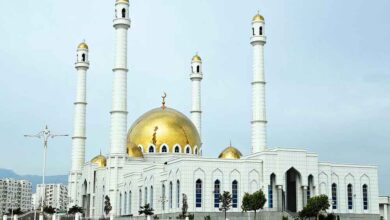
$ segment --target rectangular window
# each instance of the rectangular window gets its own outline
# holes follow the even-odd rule
[[[353,197],[352,186],[350,183],[347,188],[349,189],[347,189],[348,191],[348,209],[351,210],[353,209]]]
[[[269,185],[268,188],[268,206],[269,208],[273,208],[273,192],[272,185]]]
[[[214,189],[214,206],[215,208],[219,208],[219,205],[220,201],[219,203],[220,187],[220,183],[218,179],[216,182],[215,180]]]
[[[234,182],[233,180],[232,189],[232,206],[233,208],[237,208],[238,204],[238,184],[236,180]]]
[[[202,207],[202,182],[199,178],[196,182],[196,207],[198,208]]]
[[[337,209],[337,186],[336,184],[332,184],[332,209]]]

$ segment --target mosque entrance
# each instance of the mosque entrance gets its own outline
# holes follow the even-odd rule
[[[286,200],[287,210],[291,212],[297,212],[297,183],[300,177],[300,175],[298,171],[294,168],[290,168],[286,173],[286,196],[287,196]]]

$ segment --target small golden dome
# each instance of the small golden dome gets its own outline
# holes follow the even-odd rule
[[[127,0],[116,0],[117,3],[129,3],[129,1]]]
[[[264,22],[264,17],[258,13],[253,17],[252,22]]]
[[[101,168],[106,167],[106,157],[100,154],[100,155],[97,156],[92,159],[91,162],[92,164],[96,164],[97,165]]]
[[[78,49],[88,49],[88,45],[84,42],[83,42],[78,45]]]
[[[201,62],[202,61],[200,56],[197,54],[193,56],[192,61],[193,62]]]
[[[161,107],[150,110],[137,119],[130,128],[127,137],[127,147],[129,156],[134,156],[134,152],[142,146],[144,152],[149,152],[149,146],[154,145],[154,152],[161,152],[162,144],[166,144],[169,153],[173,153],[176,146],[180,146],[180,152],[184,153],[187,145],[191,147],[191,152],[195,152],[195,147],[198,147],[198,152],[201,145],[200,136],[195,126],[190,119],[183,114],[176,110],[171,108],[168,108],[164,106],[164,108]]]
[[[228,147],[221,152],[219,156],[220,159],[240,159],[242,155],[242,154],[239,150],[232,146],[230,146]]]

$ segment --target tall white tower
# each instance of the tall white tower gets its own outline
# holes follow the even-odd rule
[[[200,136],[201,138],[201,113],[202,115],[201,106],[201,80],[203,79],[202,66],[202,62],[201,57],[197,54],[192,58],[191,67],[191,72],[190,77],[192,84],[192,104],[191,117],[192,121],[197,129]]]
[[[85,161],[85,153],[86,131],[86,90],[87,70],[89,69],[88,52],[88,46],[84,41],[78,45],[77,52],[77,59],[75,65],[77,72],[77,81],[76,100],[74,103],[75,112],[74,110],[74,131],[72,139],[72,167],[70,172],[69,181],[69,193],[70,201],[69,205],[72,206],[76,204],[80,205],[77,200],[77,184],[81,175],[81,171],[84,165]]]
[[[110,156],[124,156],[126,152],[127,117],[127,71],[128,73],[127,64],[127,32],[130,27],[129,10],[129,0],[116,0],[115,7],[115,19],[113,20],[115,31],[115,65],[113,69],[113,77],[112,100],[111,122],[110,141]]]
[[[252,131],[252,153],[260,152],[267,148],[266,131],[266,123],[267,125],[266,116],[265,93],[265,84],[266,84],[264,75],[264,46],[266,42],[266,38],[264,35],[264,17],[258,13],[253,17],[252,24],[252,31],[251,44],[253,47],[253,70],[252,93],[252,119],[251,123]]]
[[[127,124],[127,75],[128,71],[127,64],[127,37],[131,22],[129,18],[129,0],[116,0],[115,5],[115,17],[113,21],[113,26],[115,30],[115,62],[113,70],[112,104],[111,117],[110,140],[110,152],[108,162],[109,176],[106,181],[109,188],[109,196],[111,200],[112,209],[111,213],[114,217],[119,212],[118,201],[118,181],[121,175],[121,173],[126,157],[126,146]]]

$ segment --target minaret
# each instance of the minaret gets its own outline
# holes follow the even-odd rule
[[[115,30],[115,62],[113,70],[112,99],[111,121],[110,136],[110,151],[108,161],[108,172],[109,177],[106,184],[109,188],[109,195],[112,207],[111,215],[116,216],[119,211],[117,195],[118,185],[118,181],[120,176],[120,172],[123,168],[126,157],[126,150],[127,120],[127,75],[128,71],[127,64],[127,41],[128,29],[130,28],[129,9],[129,0],[116,0],[115,5],[115,17],[113,21],[113,26]]]
[[[260,152],[261,151],[266,150],[267,146],[266,133],[266,125],[267,123],[266,118],[265,95],[265,83],[266,85],[264,74],[264,46],[266,42],[266,38],[264,35],[264,17],[258,13],[253,17],[252,24],[252,31],[251,44],[253,47],[253,70],[252,93],[252,119],[251,123],[252,131],[252,153]]]
[[[84,41],[78,45],[77,52],[77,59],[75,65],[77,72],[77,81],[76,100],[74,103],[75,112],[74,110],[74,131],[72,139],[72,166],[69,178],[69,186],[70,206],[74,205],[78,203],[77,198],[77,184],[83,167],[85,162],[85,152],[86,130],[86,86],[87,70],[89,69],[88,52],[88,46]]]
[[[110,156],[124,156],[126,152],[127,117],[127,71],[128,73],[127,64],[127,32],[130,27],[129,10],[129,4],[128,0],[116,0],[115,7],[115,19],[113,20],[115,31],[115,65],[113,69],[113,77],[112,100],[111,122],[110,141]]]
[[[200,136],[201,138],[201,113],[202,115],[201,107],[201,81],[203,77],[202,70],[202,62],[200,57],[197,53],[192,59],[191,66],[191,72],[190,77],[192,84],[192,102],[191,119],[197,129]]]

